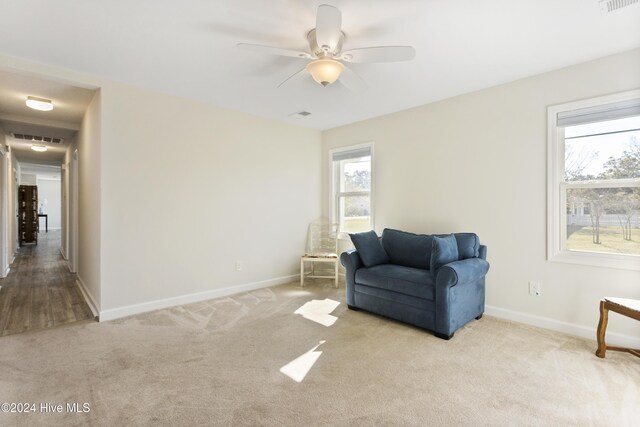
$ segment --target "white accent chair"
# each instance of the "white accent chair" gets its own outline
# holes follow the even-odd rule
[[[336,289],[338,284],[339,259],[337,254],[338,234],[338,225],[323,221],[316,221],[309,225],[307,240],[307,246],[305,254],[301,257],[300,268],[300,285],[304,288],[304,278],[323,278],[334,279]],[[332,263],[333,274],[329,275],[329,270],[325,271],[320,270],[316,271],[316,263]],[[305,272],[305,262],[309,262],[311,266],[310,272]]]

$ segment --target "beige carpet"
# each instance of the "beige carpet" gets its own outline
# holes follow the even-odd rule
[[[428,332],[363,312],[349,311],[344,304],[343,291],[317,281],[304,289],[291,284],[145,314],[115,321],[60,328],[0,338],[0,402],[19,402],[56,404],[89,403],[89,413],[50,413],[0,414],[0,425],[121,425],[377,425],[381,426],[412,425],[577,425],[637,425],[640,421],[640,359],[627,354],[610,352],[604,360],[594,357],[595,343],[486,316],[459,330],[451,341],[438,340]],[[342,302],[331,314],[338,318],[330,328],[293,313],[308,301],[328,298]],[[301,383],[279,372],[282,367],[320,344],[320,356]]]

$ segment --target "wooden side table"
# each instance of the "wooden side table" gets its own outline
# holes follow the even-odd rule
[[[636,356],[640,357],[640,349],[633,349],[621,347],[607,346],[605,342],[605,336],[608,319],[608,314],[609,310],[616,312],[620,314],[640,321],[640,300],[617,298],[607,297],[600,301],[600,318],[597,331],[597,336],[598,348],[595,354],[601,358],[605,357],[606,350],[621,351],[630,353]]]

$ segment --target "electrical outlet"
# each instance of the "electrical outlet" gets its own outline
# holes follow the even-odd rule
[[[540,296],[541,294],[541,286],[539,282],[535,282],[531,281],[529,283],[529,295],[536,296]]]
[[[240,261],[236,261],[235,264],[235,268],[237,272],[243,271],[242,270],[242,262]]]

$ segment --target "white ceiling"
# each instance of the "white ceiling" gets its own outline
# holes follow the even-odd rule
[[[403,0],[332,0],[318,1],[286,0],[193,0],[188,2],[147,0],[128,1],[44,0],[3,1],[0,7],[0,53],[72,69],[147,88],[316,129],[325,129],[431,102],[616,53],[640,47],[640,3],[608,14],[601,14],[597,0]],[[306,51],[305,34],[315,26],[316,7],[322,3],[332,4],[343,11],[344,49],[381,45],[413,45],[418,53],[413,61],[404,63],[352,64],[353,68],[370,87],[363,93],[352,93],[338,83],[324,88],[309,79],[296,81],[277,90],[276,85],[307,64],[303,59],[266,56],[237,49],[237,42],[255,43]],[[287,117],[291,112],[308,110],[313,114],[305,118]]]

